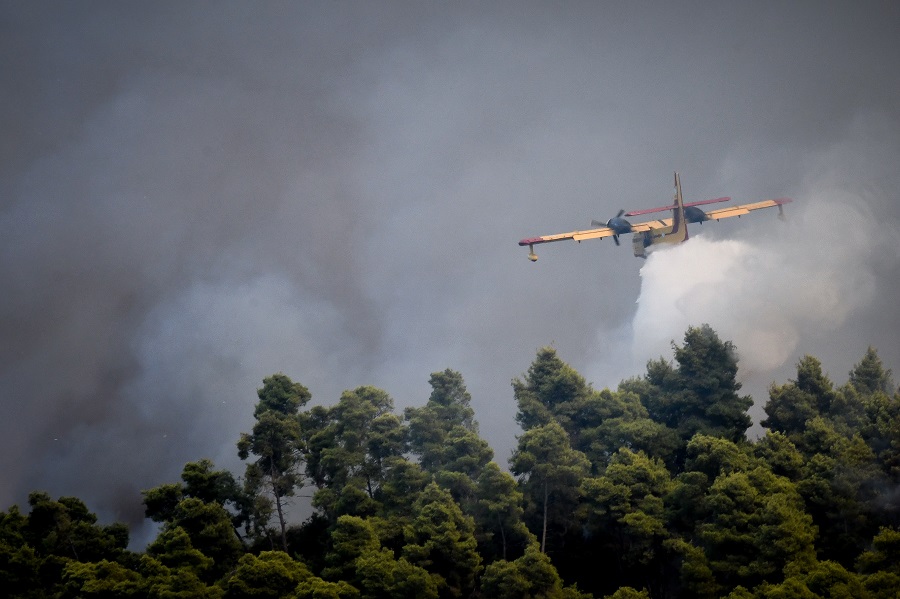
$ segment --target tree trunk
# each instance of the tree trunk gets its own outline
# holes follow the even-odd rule
[[[282,545],[285,552],[288,552],[286,537],[286,526],[283,513],[281,502],[281,498],[276,493],[276,506],[280,525],[281,533]]]
[[[501,536],[502,542],[502,552],[503,560],[506,561],[507,557],[507,545],[505,535],[505,529],[503,525],[503,522],[498,513],[498,522],[500,529]]]
[[[548,503],[548,485],[545,478],[544,485],[544,494],[543,517],[543,526],[541,548],[541,553],[546,553],[546,545],[547,525]]]
[[[274,472],[274,466],[269,469],[272,481],[273,494],[275,498],[276,507],[281,531],[281,535],[283,550],[287,553],[288,550],[286,538],[286,526],[282,506],[281,497],[278,491],[277,482]]]

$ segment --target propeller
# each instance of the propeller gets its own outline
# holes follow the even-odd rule
[[[625,212],[625,209],[620,209],[616,216],[610,219],[604,223],[596,220],[591,220],[591,226],[600,227],[606,226],[614,230],[613,239],[616,245],[620,246],[619,234],[631,232],[631,226],[629,222],[621,218]]]

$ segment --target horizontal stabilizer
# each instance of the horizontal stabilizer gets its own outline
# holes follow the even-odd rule
[[[674,203],[673,205],[661,207],[633,211],[625,213],[625,216],[636,216],[640,215],[673,210],[677,207]],[[689,207],[729,201],[731,197],[722,197],[713,199],[693,202],[684,204],[685,208]]]

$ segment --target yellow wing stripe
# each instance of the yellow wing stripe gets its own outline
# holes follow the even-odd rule
[[[545,243],[571,239],[580,242],[584,240],[597,239],[614,236],[615,231],[608,227],[595,229],[583,230],[539,237],[531,240],[536,243]],[[672,219],[668,218],[632,224],[632,233],[638,233],[650,231],[655,231],[672,227]],[[525,244],[527,240],[523,240],[520,244]]]
[[[571,234],[571,238],[579,242],[583,240],[602,238],[612,236],[616,233],[609,227],[599,229],[591,230],[577,231]]]
[[[784,201],[768,200],[764,201],[730,207],[714,210],[707,212],[707,216],[711,219],[717,220],[730,217],[745,215],[752,211],[760,209],[778,206]]]
[[[707,213],[708,218],[717,220],[725,218],[744,215],[749,213],[748,209],[740,207],[732,207],[730,208],[718,210]]]

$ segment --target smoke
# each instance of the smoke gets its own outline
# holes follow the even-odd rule
[[[332,404],[344,389],[370,383],[388,390],[399,407],[426,402],[428,373],[452,367],[464,374],[482,430],[502,464],[515,444],[515,405],[508,381],[524,372],[539,347],[549,344],[596,384],[613,386],[681,339],[687,325],[708,322],[740,351],[742,373],[783,380],[776,364],[813,352],[843,371],[873,343],[896,372],[899,363],[897,294],[898,152],[896,11],[744,5],[656,7],[577,2],[562,10],[539,2],[441,5],[394,3],[222,3],[215,9],[181,3],[92,3],[89,7],[50,3],[4,3],[0,9],[0,250],[0,509],[38,489],[80,497],[104,518],[141,522],[139,490],[177,479],[185,462],[208,457],[240,474],[233,443],[248,429],[261,378],[279,370],[310,388],[315,403]],[[675,168],[692,200],[729,194],[738,202],[791,195],[786,224],[769,212],[691,228],[692,240],[639,261],[610,243],[552,244],[533,265],[515,242],[522,237],[570,230],[626,209],[663,204]]]
[[[648,358],[672,358],[672,343],[680,343],[687,328],[706,323],[736,346],[740,379],[756,400],[756,416],[767,399],[765,386],[790,374],[789,368],[805,353],[826,357],[826,363],[836,363],[835,353],[841,356],[838,366],[847,370],[863,356],[865,342],[848,325],[854,317],[870,313],[882,287],[893,282],[883,280],[883,271],[895,270],[900,256],[900,227],[891,207],[896,190],[876,187],[872,182],[896,179],[893,166],[900,157],[896,150],[866,144],[874,130],[890,130],[896,123],[876,115],[858,118],[845,140],[813,159],[793,202],[785,206],[785,223],[776,219],[776,208],[759,211],[737,220],[690,225],[690,241],[674,246],[657,246],[640,270],[641,286],[633,319],[621,332],[629,350],[611,368],[639,375]],[[609,365],[594,365],[592,371],[603,380],[613,374]],[[887,354],[893,356],[896,347],[889,335],[878,338],[887,342]],[[896,309],[883,314],[886,322],[896,318]],[[838,385],[846,380],[835,376]],[[724,233],[718,228],[730,224]]]
[[[29,36],[2,37],[20,51],[5,52],[15,107],[3,112],[15,125],[5,137],[0,220],[0,276],[5,283],[0,305],[0,391],[3,403],[0,501],[5,507],[34,489],[79,496],[105,518],[141,522],[140,490],[174,479],[185,462],[207,456],[234,467],[238,432],[248,429],[256,389],[264,376],[280,370],[292,374],[327,402],[360,379],[379,343],[378,325],[356,278],[356,255],[344,241],[360,228],[332,155],[354,138],[324,105],[320,77],[333,67],[333,59],[286,68],[293,52],[264,58],[286,29],[273,26],[277,13],[242,20],[232,7],[226,12],[249,28],[269,31],[266,41],[247,54],[229,50],[227,28],[213,32],[187,20],[168,23],[161,14],[145,14],[147,29],[133,25],[142,18],[119,8],[74,15],[22,11],[14,16],[48,44],[33,46]],[[210,32],[215,48],[190,33]],[[278,66],[295,81],[267,71]]]
[[[869,304],[875,289],[875,275],[864,267],[876,247],[867,243],[865,222],[848,204],[853,198],[831,198],[810,196],[798,198],[788,209],[796,223],[784,225],[774,220],[774,209],[769,214],[757,213],[748,218],[767,218],[770,231],[761,233],[766,241],[712,240],[705,232],[670,250],[653,253],[641,271],[642,287],[633,324],[635,346],[660,355],[666,352],[669,340],[680,338],[688,326],[706,322],[738,347],[741,365],[745,372],[770,371],[782,365],[795,354],[800,340],[810,332],[829,333],[840,328],[851,313]],[[828,220],[841,221],[850,231],[838,241],[826,233]],[[800,210],[795,216],[791,210],[795,206]]]

